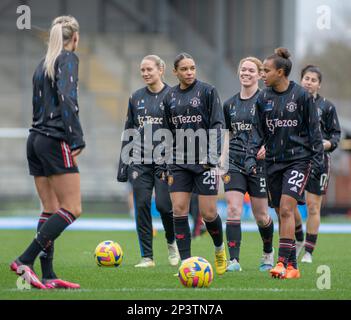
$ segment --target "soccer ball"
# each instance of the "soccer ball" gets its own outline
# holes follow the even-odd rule
[[[96,247],[94,255],[95,261],[96,262],[98,266],[111,267],[117,267],[121,265],[123,258],[123,252],[121,246],[116,242],[109,240],[101,242],[97,247]]]
[[[209,287],[212,281],[214,276],[212,267],[210,263],[205,259],[201,257],[190,257],[183,262],[179,268],[178,272],[178,276],[182,284],[186,287],[195,287],[200,288],[205,287]]]

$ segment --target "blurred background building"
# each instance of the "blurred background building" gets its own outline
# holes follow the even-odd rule
[[[87,147],[79,158],[83,200],[87,204],[84,209],[95,210],[94,204],[106,204],[109,211],[119,211],[126,206],[126,185],[116,182],[116,171],[129,94],[143,85],[139,72],[139,63],[146,54],[159,54],[167,63],[166,81],[173,86],[176,82],[172,74],[173,59],[179,52],[186,51],[194,57],[198,66],[198,78],[216,86],[223,102],[239,90],[239,84],[235,75],[238,62],[245,56],[253,55],[262,59],[279,46],[286,46],[292,53],[294,65],[292,78],[299,82],[299,70],[304,63],[316,63],[320,65],[324,73],[322,94],[335,103],[342,123],[344,137],[351,137],[351,117],[349,81],[351,65],[350,32],[345,33],[346,23],[342,29],[343,16],[349,6],[347,0],[340,1],[346,5],[335,8],[330,4],[333,21],[327,37],[320,37],[314,33],[308,33],[302,25],[315,25],[324,12],[318,14],[318,8],[329,1],[310,1],[307,10],[301,0],[81,0],[31,0],[25,1],[1,0],[0,8],[0,211],[5,211],[9,208],[31,208],[37,211],[38,204],[32,178],[28,174],[25,142],[31,122],[31,78],[35,68],[45,53],[47,33],[51,22],[57,15],[70,14],[78,19],[81,29],[81,40],[79,49],[80,67],[79,95],[80,111]],[[324,208],[344,213],[351,205],[351,163],[349,153],[339,150],[333,156],[332,177]],[[31,10],[31,30],[18,30],[16,26],[17,15],[16,10],[19,5],[28,5]],[[336,14],[339,18],[338,30],[333,24]],[[349,142],[344,140],[341,147],[351,149]]]

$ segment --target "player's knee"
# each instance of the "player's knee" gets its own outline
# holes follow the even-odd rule
[[[263,211],[255,213],[255,218],[257,225],[261,226],[265,226],[269,221],[269,217],[265,211]]]
[[[174,215],[184,215],[188,213],[189,211],[189,207],[185,204],[180,203],[178,204],[173,204],[173,211]]]
[[[318,205],[314,203],[309,203],[307,207],[308,207],[308,213],[309,215],[314,216],[319,215],[319,207]]]
[[[291,207],[286,205],[282,205],[279,210],[279,215],[281,219],[286,219],[291,217],[294,216],[294,211]]]
[[[216,217],[217,213],[217,209],[215,208],[206,208],[206,210],[200,210],[201,216],[207,221],[211,221]]]
[[[66,210],[68,211],[73,215],[74,215],[75,218],[79,218],[81,214],[82,210],[82,208],[80,204],[76,204],[78,205],[65,205],[61,206]]]
[[[240,219],[241,215],[242,207],[240,205],[230,204],[229,204],[227,208],[227,216],[231,218],[236,218]]]

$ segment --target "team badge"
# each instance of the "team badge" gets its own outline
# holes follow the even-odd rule
[[[162,111],[164,110],[164,105],[162,101],[159,106]]]
[[[139,175],[137,171],[133,171],[132,174],[132,178],[133,180],[137,179],[138,175]]]
[[[274,103],[272,100],[268,100],[264,107],[264,111],[271,111],[273,109]]]
[[[190,101],[190,105],[193,107],[198,107],[200,105],[201,101],[198,97],[193,97]]]
[[[230,182],[231,178],[229,174],[226,174],[223,176],[222,177],[224,184],[228,184]]]
[[[173,185],[174,181],[174,180],[173,176],[168,176],[168,184],[169,186]]]
[[[286,106],[286,107],[289,112],[294,112],[297,108],[297,104],[293,101],[289,102]]]

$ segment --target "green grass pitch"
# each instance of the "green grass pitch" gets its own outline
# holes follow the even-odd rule
[[[177,269],[168,265],[166,244],[163,232],[159,231],[154,239],[154,256],[156,264],[156,268],[138,269],[133,267],[140,260],[138,243],[136,233],[131,231],[67,231],[56,241],[55,250],[55,270],[59,276],[65,279],[80,283],[81,290],[63,290],[41,291],[35,289],[27,290],[19,290],[16,285],[17,277],[14,273],[9,271],[9,263],[24,250],[34,236],[34,231],[8,231],[0,230],[1,251],[0,262],[0,299],[80,299],[113,299],[117,300],[154,299],[194,299],[198,300],[209,299],[224,299],[228,300],[259,299],[351,299],[351,256],[348,252],[351,241],[351,234],[319,234],[318,244],[312,265],[300,264],[302,279],[282,280],[270,278],[268,273],[262,273],[258,271],[258,265],[261,252],[261,241],[258,233],[243,233],[241,252],[241,263],[243,271],[239,273],[227,273],[222,276],[215,275],[210,288],[196,289],[182,287],[178,278],[173,276]],[[120,243],[124,252],[124,259],[122,265],[117,268],[103,268],[96,265],[93,258],[93,253],[97,244],[104,240],[114,240]],[[204,235],[199,239],[192,241],[192,254],[205,257],[214,266],[214,249],[209,235]],[[331,288],[322,290],[317,288],[317,279],[322,275],[316,272],[319,265],[325,265],[330,268],[331,280]],[[36,261],[35,269],[40,276],[39,261]],[[277,246],[277,236],[275,232],[275,249]]]

